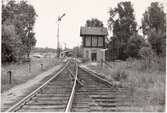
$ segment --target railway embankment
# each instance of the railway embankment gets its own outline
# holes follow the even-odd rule
[[[135,112],[136,111],[148,112],[155,111],[160,112],[165,111],[165,72],[166,71],[159,69],[163,67],[156,64],[157,65],[152,65],[152,67],[145,69],[143,66],[142,62],[138,60],[134,60],[136,61],[120,61],[104,63],[103,66],[99,63],[87,63],[82,65],[82,66],[99,74],[105,78],[112,82],[115,87],[127,87],[129,90],[131,94],[131,98],[133,98],[133,103],[130,103],[132,107],[131,111]]]
[[[23,84],[23,86],[19,86],[18,89],[8,93],[6,99],[4,95],[5,102],[1,111],[36,111],[40,112],[45,111],[61,111],[92,112],[96,111],[105,112],[103,111],[112,112],[114,111],[119,112],[123,111],[134,112],[148,112],[155,111],[160,112],[165,111],[165,72],[159,68],[153,66],[147,69],[142,69],[142,62],[138,60],[130,61],[103,62],[105,64],[95,63],[88,63],[79,65],[75,60],[69,59],[66,64],[61,67],[51,70],[42,75],[38,75],[37,78],[32,80],[27,83]],[[26,94],[26,92],[29,91],[26,96],[21,94]]]
[[[52,74],[57,72],[64,64],[62,63],[56,65],[54,65],[56,64],[52,65],[52,69],[50,65],[49,67],[51,68],[47,70],[42,72],[43,73],[38,74],[34,77],[30,77],[32,78],[24,82],[19,84],[20,85],[16,85],[10,89],[6,91],[1,93],[1,111],[3,111],[10,107],[11,106],[15,103],[16,103],[32,91],[38,87],[46,81],[48,77],[53,75]],[[20,76],[23,80],[24,74],[22,78],[20,74]]]
[[[2,93],[18,85],[26,82],[31,79],[32,79],[38,75],[51,68],[58,64],[58,63],[57,59],[53,58],[32,58],[30,63],[28,62],[17,64],[19,63],[2,64],[1,69],[1,91]],[[9,73],[7,72],[11,71],[11,83],[9,83]]]

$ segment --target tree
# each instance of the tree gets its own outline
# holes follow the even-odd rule
[[[86,24],[85,26],[90,27],[103,27],[103,22],[95,18],[90,19],[92,20],[88,20],[87,19]]]
[[[131,3],[132,2],[122,2],[118,3],[117,7],[113,9],[112,7],[109,12],[110,16],[108,22],[108,26],[113,32],[113,36],[117,38],[116,42],[115,43],[119,44],[115,46],[119,47],[117,49],[117,56],[118,54],[117,58],[122,59],[126,59],[128,55],[127,56],[126,50],[128,41],[130,37],[133,33],[134,32],[136,32],[136,28],[137,24],[135,20],[134,13],[133,15],[134,11],[133,7]],[[109,46],[112,47],[114,46]]]
[[[152,48],[156,53],[158,55],[163,55],[161,54],[165,55],[166,47],[166,43],[163,42],[166,42],[166,14],[165,14],[163,5],[157,2],[152,2],[150,6],[148,8],[143,15],[142,24],[143,34],[147,35],[149,43],[151,44]]]
[[[166,14],[165,14],[163,5],[158,3],[159,2],[153,2],[152,1],[151,6],[148,7],[148,8],[143,15],[142,22],[143,34],[147,34],[151,29],[155,29],[157,31],[161,29],[163,33],[164,32],[166,31]]]
[[[146,46],[146,43],[143,37],[140,35],[136,33],[134,33],[128,41],[127,48],[127,53],[129,57],[133,57],[138,58],[139,57],[139,53],[138,55],[140,49],[145,46]]]
[[[32,5],[29,4],[25,1],[21,1],[17,3],[16,2],[15,0],[11,0],[6,4],[2,4],[2,29],[3,27],[2,33],[3,31],[2,40],[3,40],[2,47],[2,60],[7,58],[7,56],[12,56],[13,58],[14,59],[19,57],[23,57],[25,54],[29,55],[30,51],[28,51],[31,47],[35,46],[36,42],[36,40],[34,36],[33,27],[37,16],[35,11]],[[8,29],[5,28],[11,28],[10,26],[12,26],[12,29],[10,30],[14,33],[8,32]],[[12,38],[13,40],[12,42],[7,40]],[[13,47],[11,47],[11,45],[16,45]],[[5,54],[9,53],[8,54],[8,55]],[[11,51],[8,51],[9,50]]]
[[[156,31],[155,29],[151,29],[149,33],[148,34],[148,40],[151,45],[151,46],[154,51],[154,53],[155,51],[157,55],[160,55],[165,56],[166,54],[165,55],[166,51],[166,32],[162,32],[161,30]]]
[[[119,54],[119,46],[117,45],[120,45],[120,40],[119,42],[118,38],[113,36],[112,38],[111,36],[111,40],[108,45],[109,50],[108,48],[106,55],[108,58],[108,60],[114,60],[118,58]]]
[[[9,25],[5,24],[2,26],[2,63],[7,62],[17,61],[16,60],[18,50],[17,46],[19,42],[20,41],[16,40],[17,35],[16,35],[14,26],[13,25]]]

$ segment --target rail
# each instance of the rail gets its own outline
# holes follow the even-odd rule
[[[73,86],[71,94],[66,108],[65,112],[70,112],[71,110],[72,105],[75,92],[75,90],[78,79],[77,74],[78,76],[78,64],[76,62],[76,71],[75,75],[76,73]]]
[[[100,74],[87,69],[83,67],[80,66],[78,67],[85,71],[89,73],[91,75],[98,79],[99,79],[105,83],[106,83],[111,86],[113,86],[113,84],[107,80],[101,77],[99,77],[103,75],[100,75]],[[98,74],[99,76],[97,76]]]
[[[17,103],[11,107],[7,110],[4,112],[13,112],[11,111],[15,112],[17,109],[22,107],[22,105],[25,105],[28,101],[32,99],[32,97],[33,97],[39,93],[39,92],[43,90],[41,89],[45,86],[52,80],[57,76],[68,66],[69,62],[68,60],[64,67],[60,70],[52,77],[48,80],[41,86],[39,87],[31,93],[24,98],[22,99]]]

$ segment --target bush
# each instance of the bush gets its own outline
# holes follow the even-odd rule
[[[160,71],[164,71],[165,73],[166,69],[166,57],[156,56],[153,58],[154,60],[152,67],[153,65],[155,70],[156,69]]]
[[[126,59],[127,64],[127,68],[130,68],[132,65],[133,67],[133,65],[136,60],[135,58],[131,57],[130,57]]]
[[[147,69],[151,69],[151,68],[155,70],[164,71],[166,71],[166,57],[156,55],[150,47],[144,47],[140,49],[139,53],[142,59],[141,62],[142,63],[141,68],[142,69],[146,70]]]
[[[124,70],[119,69],[118,71],[117,69],[113,76],[113,79],[116,81],[126,80],[127,79],[129,74]]]
[[[136,58],[140,57],[138,55],[139,50],[144,46],[146,45],[146,44],[143,37],[139,35],[136,33],[134,33],[128,41],[127,48],[126,52],[127,51],[128,56]]]
[[[153,54],[153,50],[149,47],[142,47],[139,52],[139,55],[144,59],[151,59],[152,58],[154,53]]]
[[[141,66],[145,69],[150,68],[151,65],[153,61],[154,54],[153,50],[149,47],[144,47],[139,50],[139,54],[142,59],[142,62],[143,66]]]

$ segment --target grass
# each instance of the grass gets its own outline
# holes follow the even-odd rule
[[[14,64],[2,65],[1,70],[1,92],[2,92],[6,91],[15,86],[25,82],[28,80],[32,79],[33,78],[39,74],[58,64],[56,59],[54,58],[41,58],[40,60],[38,59],[33,59],[31,63],[31,72],[29,72],[29,63],[19,64]],[[8,70],[12,70],[12,84],[9,84],[9,75],[7,73]],[[41,68],[41,62],[43,65],[43,71]]]
[[[113,68],[109,68],[109,66],[105,65],[102,69],[100,65],[101,64],[95,65],[89,65],[88,67],[92,69],[97,71],[97,72],[105,74],[107,78],[113,81],[113,83],[118,81],[123,85],[121,86],[128,87],[130,90],[131,95],[132,93],[132,99],[135,100],[132,104],[132,111],[153,112],[164,112],[165,110],[165,86],[166,82],[165,79],[165,75],[166,75],[164,67],[161,67],[164,66],[166,66],[160,62],[159,64],[155,63],[152,64],[151,67],[147,68],[143,68],[143,63],[141,60],[137,60],[133,59],[130,61],[111,62],[109,63],[112,67]],[[138,106],[136,108],[136,102]]]

